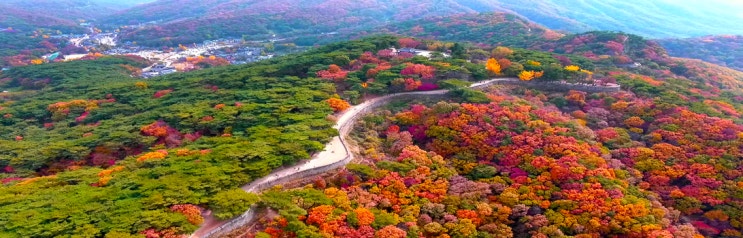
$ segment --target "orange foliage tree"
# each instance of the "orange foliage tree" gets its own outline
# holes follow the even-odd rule
[[[204,219],[201,215],[201,209],[198,207],[194,205],[190,204],[177,204],[179,205],[174,205],[170,207],[171,211],[177,212],[182,214],[187,217],[188,222],[194,225],[198,225],[202,223],[203,223]]]
[[[331,98],[327,100],[327,102],[334,111],[335,112],[340,112],[345,110],[351,107],[349,103],[346,101],[342,99],[336,98]]]
[[[501,66],[498,61],[494,58],[490,58],[487,62],[486,65],[486,69],[494,74],[499,75],[501,74]]]
[[[521,71],[523,72],[519,73],[518,78],[523,81],[529,81],[535,78],[536,74],[534,71]]]
[[[355,213],[358,220],[358,225],[361,226],[367,226],[372,224],[375,218],[373,213],[367,209],[359,207],[359,208],[354,209],[354,213]]]

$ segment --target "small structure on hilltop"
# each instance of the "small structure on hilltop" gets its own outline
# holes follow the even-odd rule
[[[404,48],[397,50],[396,54],[397,53],[409,53],[415,55],[419,53],[419,51],[413,48]],[[395,49],[395,48],[392,48],[394,53]]]
[[[61,52],[55,52],[57,53],[50,54],[43,57],[44,58],[48,61],[51,62],[55,60],[55,59],[59,57],[60,53]]]
[[[616,65],[619,67],[626,68],[638,68],[642,66],[642,64],[637,62],[633,62],[633,63],[624,64],[620,64]]]
[[[445,53],[434,51],[423,50],[412,48],[407,48],[409,47],[398,49],[394,48],[390,48],[391,51],[392,49],[392,55],[397,55],[405,53],[410,54],[414,56],[422,56],[428,58],[432,58],[435,54],[439,54],[445,58],[451,57],[450,56],[450,55]]]

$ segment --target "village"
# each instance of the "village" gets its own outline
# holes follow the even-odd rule
[[[100,53],[104,55],[135,55],[149,60],[154,63],[149,67],[144,68],[140,76],[144,78],[149,78],[172,73],[189,71],[195,69],[194,64],[187,59],[212,58],[217,58],[226,60],[230,64],[244,64],[273,58],[276,53],[270,52],[264,44],[255,42],[247,42],[240,39],[222,39],[206,41],[200,44],[195,44],[187,46],[182,45],[174,48],[158,48],[139,46],[132,42],[125,42],[117,44],[116,33],[105,33],[81,38],[76,38],[70,39],[71,43],[79,44],[83,47],[88,48],[101,48],[106,49]],[[73,59],[77,56],[72,56]]]
[[[154,63],[143,69],[139,77],[148,78],[179,72],[185,72],[200,68],[196,64],[205,59],[213,61],[218,61],[222,64],[245,64],[273,58],[273,56],[302,52],[306,49],[290,43],[281,43],[284,39],[277,38],[275,35],[269,39],[254,41],[232,38],[227,38],[205,41],[199,44],[181,45],[177,47],[149,47],[138,45],[134,42],[120,42],[118,32],[112,32],[104,33],[87,23],[83,23],[90,33],[84,34],[63,34],[50,36],[51,38],[66,41],[71,45],[84,49],[86,53],[66,54],[62,55],[58,52],[48,54],[43,57],[47,62],[79,60],[91,54],[96,53],[102,55],[136,55]],[[139,26],[129,26],[134,29]]]
[[[68,45],[81,49],[80,52],[63,54],[56,52],[48,54],[42,57],[46,62],[79,60],[91,55],[134,55],[148,60],[153,63],[134,76],[144,78],[150,78],[180,72],[186,72],[206,67],[229,64],[236,65],[250,63],[270,59],[276,56],[304,52],[307,48],[290,43],[292,38],[283,38],[273,35],[268,39],[248,41],[244,39],[234,38],[224,38],[186,45],[179,45],[175,47],[150,47],[139,45],[135,42],[127,41],[121,42],[119,31],[109,32],[103,32],[90,23],[80,23],[89,30],[86,34],[62,34],[49,36],[51,38],[68,42]],[[392,49],[396,53],[404,53],[422,56],[429,58],[437,56],[442,53],[410,48]],[[125,26],[124,29],[134,29],[142,27],[151,23],[137,25]],[[331,32],[326,34],[331,35],[337,33]],[[443,57],[450,57],[446,54],[442,54]]]

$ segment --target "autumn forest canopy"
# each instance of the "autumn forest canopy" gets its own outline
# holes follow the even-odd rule
[[[106,0],[49,2],[11,0],[0,4],[0,126],[0,237],[176,238],[215,232],[212,237],[383,237],[388,238],[603,237],[743,237],[743,64],[739,59],[741,36],[707,36],[703,34],[742,33],[728,21],[712,26],[722,18],[733,18],[722,3],[706,7],[694,0],[672,9],[669,1],[602,1],[572,1],[576,10],[569,12],[556,1],[467,0],[435,1],[352,1],[138,0],[119,2]],[[231,43],[242,45],[171,61],[166,58]],[[225,54],[245,54],[260,60],[235,63]],[[174,73],[144,77],[143,72],[172,67]],[[81,43],[91,38],[103,41],[110,38],[115,45]],[[139,50],[134,53],[113,53],[121,46]],[[673,18],[690,28],[672,29]],[[191,69],[175,71],[176,64],[191,64]],[[559,29],[543,22],[571,24]],[[682,15],[699,17],[690,23]],[[604,25],[621,18],[620,25]],[[653,39],[645,37],[693,37]],[[314,166],[322,160],[330,165]]]

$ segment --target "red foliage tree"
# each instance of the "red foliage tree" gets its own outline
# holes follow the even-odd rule
[[[418,47],[421,43],[411,38],[402,38],[398,40],[400,47],[414,48]]]
[[[422,79],[433,79],[435,75],[435,70],[436,70],[433,66],[429,66],[421,64],[410,64],[399,73],[402,75],[411,75],[420,77]]]

